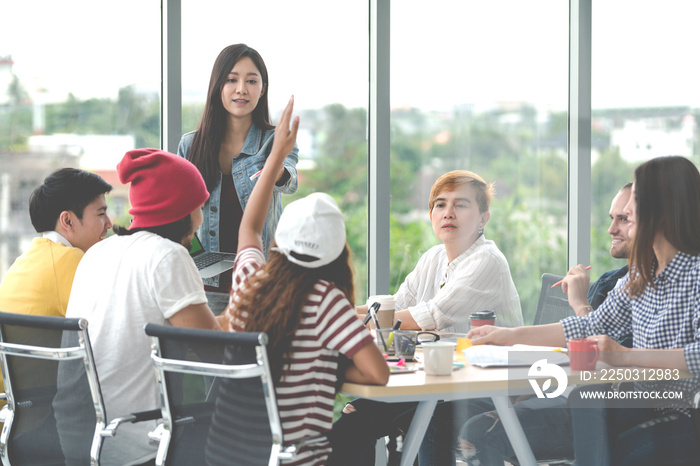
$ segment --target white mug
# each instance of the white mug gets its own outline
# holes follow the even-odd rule
[[[442,341],[436,341],[434,342],[425,342],[421,343],[423,354],[424,370],[427,375],[448,375],[452,373],[453,367],[453,358],[456,346],[456,342]]]

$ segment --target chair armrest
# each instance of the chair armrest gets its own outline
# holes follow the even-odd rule
[[[288,461],[294,459],[300,450],[309,445],[317,443],[324,442],[328,440],[327,436],[320,435],[318,436],[305,438],[296,443],[283,448],[280,452],[278,456],[280,462]]]
[[[5,392],[1,393],[0,394],[0,400],[6,400],[7,398],[7,396]]]
[[[113,419],[99,434],[103,437],[114,437],[119,426],[120,425],[126,422],[132,423],[160,419],[162,415],[160,408],[153,410],[134,413],[123,417]]]

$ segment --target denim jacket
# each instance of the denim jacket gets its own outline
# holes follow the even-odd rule
[[[235,188],[243,210],[244,211],[253,188],[258,178],[251,180],[251,176],[261,170],[271,151],[274,135],[274,129],[268,130],[264,132],[253,123],[248,133],[243,147],[240,154],[233,159],[232,175]],[[292,194],[297,191],[298,183],[296,165],[298,161],[298,148],[295,143],[294,148],[284,161],[284,166],[290,177],[283,186],[275,186],[270,206],[262,233],[263,247],[266,257],[269,250],[282,210],[281,194]],[[221,182],[219,182],[204,205],[203,214],[203,222],[197,233],[205,250],[219,252],[219,235],[227,232],[219,232],[219,218],[221,191]],[[186,158],[194,138],[195,130],[183,135],[178,147],[178,155]],[[215,277],[203,280],[205,285],[218,286],[219,278]]]

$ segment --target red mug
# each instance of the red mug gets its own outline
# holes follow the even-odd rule
[[[579,338],[577,339],[570,339],[568,343],[570,366],[572,370],[585,371],[590,371],[595,369],[599,354],[599,350],[596,341],[585,339],[587,338]]]

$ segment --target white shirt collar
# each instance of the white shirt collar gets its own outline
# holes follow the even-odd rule
[[[55,231],[51,231],[47,232],[43,232],[42,235],[43,238],[46,238],[53,242],[58,243],[60,243],[68,247],[73,247],[69,241],[62,236],[62,235]]]

